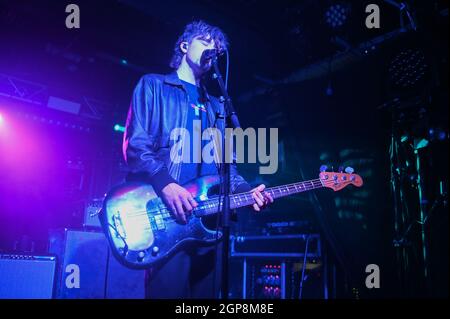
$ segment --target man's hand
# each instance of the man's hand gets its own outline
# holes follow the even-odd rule
[[[263,209],[269,204],[273,203],[274,200],[270,194],[265,192],[263,193],[265,186],[266,185],[262,184],[252,190],[252,195],[255,200],[255,204],[253,204],[253,209],[258,212],[262,209]]]
[[[187,224],[187,217],[193,212],[191,211],[199,205],[194,199],[191,193],[189,193],[186,189],[175,183],[171,183],[162,188],[162,195],[163,199],[168,207],[172,212],[178,221]]]

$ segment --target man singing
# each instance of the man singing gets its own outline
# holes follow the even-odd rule
[[[187,190],[180,185],[202,176],[218,174],[218,163],[212,162],[188,163],[171,160],[171,148],[174,142],[171,138],[171,131],[176,128],[185,128],[193,137],[194,121],[200,121],[202,131],[215,125],[217,112],[223,113],[224,106],[219,100],[207,94],[201,80],[211,67],[211,60],[202,59],[203,51],[211,49],[216,49],[220,53],[227,49],[227,39],[221,30],[202,21],[197,21],[187,25],[176,43],[170,65],[175,71],[167,75],[151,74],[144,75],[135,87],[127,119],[123,148],[125,158],[130,169],[128,180],[138,180],[150,183],[165,203],[179,223],[187,224],[186,219],[198,204]],[[215,247],[198,248],[190,247],[179,252],[163,265],[147,270],[146,283],[146,298],[218,298],[220,270],[214,268],[219,265],[220,253],[216,255]],[[252,190],[248,183],[238,174],[235,163],[231,164],[231,193],[251,191],[255,202],[252,208],[257,211],[274,201],[269,195],[263,192],[265,185],[260,185]]]

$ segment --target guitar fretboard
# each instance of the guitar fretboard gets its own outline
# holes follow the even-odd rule
[[[268,188],[264,190],[265,193],[269,193],[274,199],[291,195],[323,187],[324,186],[320,178],[312,180],[279,186]],[[194,211],[195,215],[199,217],[218,213],[223,205],[223,199],[221,199],[219,208],[219,197],[213,197],[213,198],[200,202],[198,207]],[[231,209],[243,207],[251,205],[255,203],[254,199],[251,192],[246,192],[237,194],[230,195],[230,205]]]

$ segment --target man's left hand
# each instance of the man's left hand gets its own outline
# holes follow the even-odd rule
[[[253,209],[258,212],[265,208],[266,207],[274,201],[272,197],[269,193],[265,192],[264,193],[265,186],[266,185],[262,184],[257,187],[251,190],[253,198],[255,199],[255,203],[253,205]]]

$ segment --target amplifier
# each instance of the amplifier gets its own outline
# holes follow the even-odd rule
[[[56,257],[52,256],[24,255],[14,254],[0,254],[0,299],[49,299],[53,297],[56,262]]]
[[[235,275],[232,281],[232,298],[253,299],[298,299],[300,291],[299,286],[301,281],[303,289],[301,298],[316,299],[326,298],[327,294],[327,284],[323,275],[323,271],[320,234],[294,234],[292,235],[270,235],[248,236],[231,236],[230,248],[231,264],[232,271]]]
[[[237,258],[235,257],[230,259],[230,270],[233,275],[230,281],[230,298],[236,299],[325,299],[328,294],[327,279],[324,275],[324,266],[321,259],[307,259],[306,264],[303,263],[304,259],[292,260],[284,260],[280,258]],[[302,292],[300,296],[300,285],[302,285]],[[303,283],[301,279],[303,276]]]
[[[296,235],[271,235],[249,236],[231,236],[230,251],[232,257],[269,257],[292,258],[303,258],[306,252],[308,258],[319,258],[321,255],[321,249],[320,234],[298,234]]]
[[[95,198],[97,199],[93,199],[86,203],[84,214],[84,218],[83,225],[84,227],[95,228],[101,229],[101,225],[98,217],[98,213],[102,206],[104,198]]]

